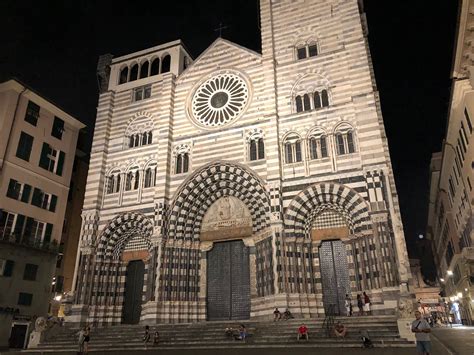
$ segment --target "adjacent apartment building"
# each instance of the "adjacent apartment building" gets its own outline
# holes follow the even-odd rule
[[[474,36],[471,29],[474,24],[474,1],[464,0],[460,3],[459,17],[452,75],[452,91],[445,138],[441,152],[433,154],[431,164],[429,213],[427,227],[427,236],[431,239],[439,278],[444,288],[445,293],[452,305],[451,309],[456,321],[472,325],[474,313],[474,264],[473,227],[473,210],[474,194],[473,190],[474,178],[473,174],[474,164],[474,138],[473,134],[474,116],[474,58],[473,54]]]
[[[62,231],[79,130],[85,127],[82,123],[15,79],[0,84],[0,291],[0,347],[23,347],[36,317],[45,316],[48,311],[59,243]]]

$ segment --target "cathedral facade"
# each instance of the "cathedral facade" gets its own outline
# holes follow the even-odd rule
[[[343,314],[345,296],[366,292],[371,296],[373,314],[393,314],[410,276],[410,272],[389,152],[367,40],[367,29],[361,0],[260,0],[262,47],[261,54],[219,38],[193,61],[180,40],[119,57],[102,56],[97,69],[101,89],[83,212],[82,232],[75,277],[74,305],[68,320],[102,325],[126,323],[191,322],[210,320],[271,318],[274,307],[287,308],[298,317],[321,317],[328,313]]]

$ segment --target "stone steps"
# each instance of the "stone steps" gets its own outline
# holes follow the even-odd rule
[[[365,317],[338,317],[334,322],[341,321],[348,327],[348,333],[346,339],[337,339],[326,336],[326,331],[322,327],[324,319],[295,319],[277,322],[267,321],[242,321],[246,326],[250,336],[246,342],[236,341],[225,336],[224,331],[226,327],[238,328],[239,321],[227,321],[178,324],[160,324],[150,325],[151,341],[156,330],[160,333],[160,342],[157,347],[150,342],[146,347],[142,341],[144,330],[144,325],[121,325],[97,328],[91,329],[91,336],[90,349],[104,351],[123,350],[166,349],[218,349],[248,347],[260,347],[264,348],[295,346],[326,347],[361,347],[360,330],[367,330],[375,346],[384,347],[398,347],[413,346],[413,343],[399,337],[396,319],[392,316],[367,316]],[[36,350],[55,352],[68,350],[74,352],[77,348],[77,335],[78,329],[74,329],[65,327],[60,333],[39,346]],[[310,340],[297,342],[296,337],[297,328],[304,322],[309,328]]]

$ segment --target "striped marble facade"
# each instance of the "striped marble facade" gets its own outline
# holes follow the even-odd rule
[[[189,322],[206,320],[206,256],[214,242],[200,238],[203,219],[211,205],[223,197],[232,196],[243,202],[252,217],[251,234],[239,237],[250,250],[250,269],[251,319],[270,318],[274,307],[289,308],[297,316],[316,317],[324,315],[319,248],[324,239],[341,239],[346,249],[351,294],[366,291],[372,295],[374,313],[393,314],[400,292],[409,280],[408,262],[393,174],[367,40],[367,30],[361,0],[261,0],[262,53],[257,53],[220,38],[192,62],[182,43],[177,41],[113,59],[109,55],[101,58],[98,71],[101,88],[83,215],[82,236],[76,272],[75,304],[70,320],[74,322],[94,322],[100,325],[121,323],[127,261],[138,259],[145,260],[145,279],[142,297],[141,322]],[[202,82],[227,72],[239,75],[248,86],[248,101],[241,115],[229,124],[205,128],[193,119],[192,96]],[[166,55],[171,57],[170,71],[125,82],[119,80],[124,69],[131,71]],[[329,105],[298,112],[295,98],[326,89]],[[264,139],[264,158],[252,160],[250,143],[255,139]],[[152,141],[130,148],[130,136],[152,133]],[[317,55],[298,60],[298,47],[317,45]],[[324,136],[325,153],[315,158],[311,139]],[[299,160],[288,163],[286,143],[299,144]],[[186,155],[187,165],[184,173],[177,168],[177,161]],[[150,97],[137,100],[136,92],[151,89]],[[343,149],[341,135],[351,131],[351,141],[346,137]]]

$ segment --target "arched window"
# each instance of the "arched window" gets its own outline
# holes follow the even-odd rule
[[[327,90],[322,90],[321,95],[322,108],[323,107],[328,107],[329,105],[329,101],[328,94]]]
[[[316,56],[318,55],[318,51],[317,44],[313,42],[308,45],[308,56],[311,57]]]
[[[313,159],[318,159],[328,157],[328,153],[327,149],[326,138],[324,135],[320,134],[320,135],[311,136],[309,140],[310,159],[315,160]]]
[[[176,174],[179,174],[188,172],[189,166],[189,153],[181,153],[177,155],[176,160]]]
[[[143,78],[148,77],[149,62],[147,61],[145,61],[145,62],[141,64],[140,71],[140,79]]]
[[[138,64],[134,64],[131,69],[130,72],[130,76],[129,81],[133,81],[137,80],[138,76]]]
[[[303,102],[301,96],[296,96],[295,100],[296,106],[296,112],[302,112],[303,110]]]
[[[284,147],[285,151],[285,159],[286,163],[291,163],[300,162],[302,161],[301,144],[300,138],[296,135],[290,135],[285,141]]]
[[[121,175],[119,172],[116,176],[115,184],[115,188],[114,192],[117,193],[120,191],[121,185]]]
[[[169,55],[165,55],[162,60],[161,73],[165,73],[170,71],[171,60],[171,56]]]
[[[132,188],[133,175],[135,175],[131,171],[127,173],[126,178],[125,185],[125,189],[126,191],[130,191]]]
[[[314,108],[317,109],[321,108],[322,106],[320,94],[318,91],[316,91],[313,96],[314,98]]]
[[[148,134],[147,144],[152,144],[152,131],[149,131]]]
[[[144,183],[144,187],[146,188],[155,186],[156,172],[156,166],[155,168],[151,167],[148,167],[145,172],[145,177],[144,175],[145,180]]]
[[[135,172],[134,179],[134,188],[135,190],[139,188],[140,176],[140,174],[138,170]]]
[[[250,159],[251,161],[260,160],[265,158],[264,149],[264,142],[263,138],[257,138],[255,139],[251,139],[249,143],[249,147]]]
[[[159,70],[160,60],[159,58],[155,58],[152,63],[151,66],[150,74],[151,76],[159,74]]]
[[[298,46],[296,50],[297,54],[297,58],[298,60],[305,59],[306,57],[306,46]]]
[[[308,94],[305,94],[303,97],[303,101],[304,111],[310,111],[311,109],[310,99]]]
[[[354,132],[350,126],[346,126],[338,129],[338,131],[335,135],[337,150],[338,155],[350,154],[356,152],[355,140],[354,137]]]
[[[127,82],[128,74],[128,67],[125,67],[120,71],[119,84],[122,84]]]
[[[108,177],[107,182],[107,194],[111,194],[114,193],[115,189],[114,183],[115,183],[114,175],[112,175]]]

